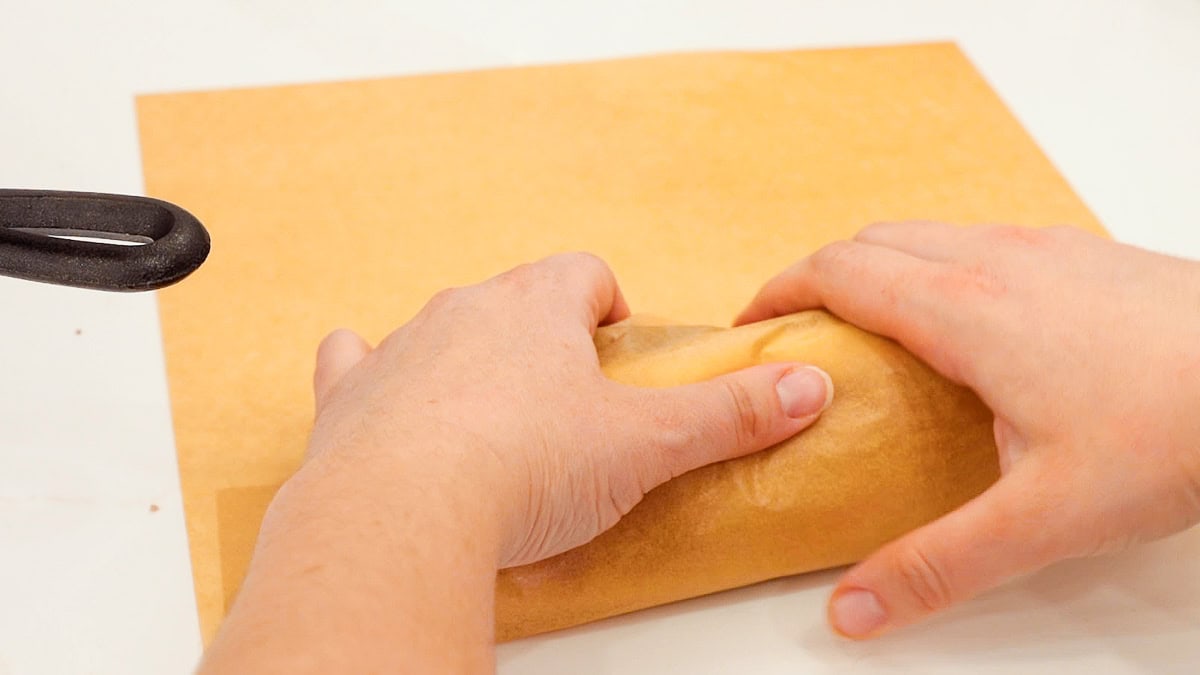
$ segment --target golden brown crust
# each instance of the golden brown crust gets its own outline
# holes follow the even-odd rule
[[[655,489],[617,525],[588,544],[539,563],[500,571],[496,592],[497,640],[504,641],[774,578],[850,563],[890,540],[958,506],[984,490],[999,476],[990,413],[971,392],[944,380],[891,341],[863,332],[823,312],[807,312],[734,329],[650,325],[637,319],[600,329],[595,340],[607,376],[637,386],[663,387],[699,381],[762,362],[797,361],[816,364],[832,375],[837,393],[833,405],[810,431],[761,453],[696,470]]]

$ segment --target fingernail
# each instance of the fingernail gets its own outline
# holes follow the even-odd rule
[[[833,384],[829,375],[819,368],[807,366],[788,373],[777,384],[777,390],[783,411],[791,418],[800,418],[809,417],[823,411],[832,402]]]
[[[830,620],[836,630],[848,637],[863,637],[881,628],[887,622],[887,614],[873,592],[856,589],[843,592],[833,599],[830,610]]]

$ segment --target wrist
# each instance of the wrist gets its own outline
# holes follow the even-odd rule
[[[245,655],[258,655],[264,664],[289,664],[285,670],[327,672],[346,662],[348,653],[372,672],[395,672],[406,667],[434,671],[432,663],[412,665],[412,645],[421,645],[425,656],[464,661],[452,669],[465,672],[489,670],[494,620],[491,612],[499,546],[499,527],[484,513],[470,507],[462,492],[420,482],[421,472],[405,470],[386,457],[366,465],[339,455],[315,455],[282,487],[266,513],[253,561],[237,600],[208,657],[212,672],[222,672]],[[479,649],[462,650],[462,642],[480,645]]]
[[[497,567],[508,531],[512,531],[511,492],[495,454],[448,429],[409,435],[402,445],[375,443],[347,443],[334,447],[312,447],[309,459],[280,491],[278,510],[292,512],[301,517],[323,519],[343,528],[371,520],[398,536],[440,539],[448,534],[475,542],[473,554],[485,555],[490,566]]]

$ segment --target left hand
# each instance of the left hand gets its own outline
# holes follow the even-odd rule
[[[317,413],[306,462],[278,493],[265,515],[252,561],[237,600],[201,665],[203,672],[487,672],[493,667],[493,606],[497,568],[538,561],[588,541],[613,524],[656,485],[699,466],[766,448],[809,426],[828,403],[832,388],[823,372],[792,363],[761,365],[707,382],[668,389],[638,389],[604,378],[592,337],[597,325],[622,319],[629,313],[608,267],[593,256],[560,255],[513,270],[477,285],[442,292],[373,350],[351,331],[335,331],[319,347],[314,383]]]
[[[497,567],[530,563],[585,543],[614,524],[655,486],[702,465],[747,454],[778,443],[809,426],[829,403],[833,387],[822,371],[796,363],[764,364],[702,383],[669,389],[643,389],[618,384],[603,377],[592,339],[596,326],[626,318],[629,312],[608,266],[593,256],[570,253],[520,267],[478,285],[441,292],[413,319],[389,336],[374,350],[351,331],[334,332],[320,345],[315,380],[317,412],[307,473],[351,467],[385,486],[420,484],[427,494],[456,501],[468,512],[495,514]]]

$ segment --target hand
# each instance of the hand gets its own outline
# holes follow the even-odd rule
[[[440,493],[462,491],[476,508],[496,513],[501,534],[498,566],[530,563],[585,543],[612,525],[655,486],[699,466],[756,451],[782,441],[810,425],[828,403],[833,388],[823,372],[791,363],[765,364],[704,383],[670,389],[639,389],[610,382],[601,372],[591,336],[598,325],[626,318],[628,311],[609,268],[589,255],[562,255],[516,269],[476,286],[443,292],[373,351],[352,332],[335,332],[320,347],[315,378],[317,417],[310,448],[316,464],[359,456],[371,474],[421,472]]]
[[[488,672],[492,667],[496,568],[536,561],[587,542],[614,523],[656,485],[696,467],[769,447],[809,426],[828,404],[833,388],[822,371],[792,363],[761,365],[707,382],[670,389],[637,389],[604,378],[592,339],[597,325],[624,318],[629,312],[607,265],[589,255],[562,255],[516,269],[478,285],[439,293],[417,316],[373,349],[350,331],[335,332],[320,345],[314,379],[317,413],[306,463],[278,492],[265,517],[246,579],[201,668],[202,672]]]
[[[952,513],[889,544],[845,574],[832,595],[828,616],[836,629],[852,637],[868,637],[898,627],[1055,561],[1116,550],[1185,529],[1200,519],[1200,264],[1131,248],[1069,228],[956,227],[935,223],[901,223],[870,226],[852,240],[830,245],[769,281],[737,321],[742,324],[821,305],[863,328],[893,338],[945,376],[973,389],[993,409],[1002,478],[982,495]]]

